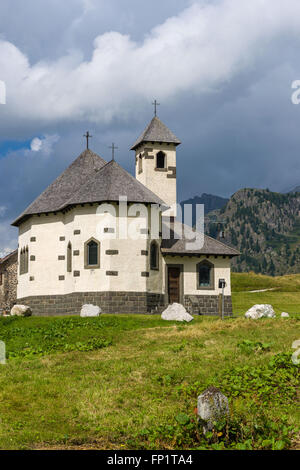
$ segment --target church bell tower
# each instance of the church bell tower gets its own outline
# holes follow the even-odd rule
[[[135,167],[136,179],[143,184],[173,209],[164,212],[164,215],[174,215],[176,218],[176,205],[177,201],[176,192],[176,148],[181,142],[165,124],[157,117],[155,112],[155,115],[144,131],[134,144],[131,149],[135,151]]]

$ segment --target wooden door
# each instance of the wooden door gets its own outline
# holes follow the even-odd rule
[[[180,268],[178,267],[168,267],[168,288],[169,302],[170,304],[174,302],[179,303],[180,303]]]

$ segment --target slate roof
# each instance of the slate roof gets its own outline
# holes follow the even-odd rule
[[[73,193],[79,189],[84,184],[86,184],[87,179],[101,169],[107,162],[98,155],[90,150],[86,150],[81,153],[77,159],[31,204],[25,210],[11,225],[18,226],[21,221],[31,215],[49,212],[53,212],[63,209]]]
[[[167,206],[162,200],[131,175],[116,162],[114,161],[107,162],[90,150],[86,150],[24,211],[11,225],[17,226],[30,215],[60,211],[75,204],[110,201],[119,201],[119,196],[127,196],[128,202],[161,204],[165,209]]]
[[[119,196],[126,196],[128,202],[161,204],[167,208],[167,205],[155,194],[137,180],[116,162],[113,159],[104,166],[83,185],[72,196],[68,201],[68,205],[85,203],[90,202],[119,201]]]
[[[241,253],[235,249],[221,242],[206,235],[204,235],[204,244],[201,249],[191,250],[186,250],[186,242],[189,242],[189,238],[174,239],[162,239],[161,250],[163,255],[198,255],[222,255],[237,256]],[[192,236],[193,231],[192,228],[177,221],[174,221],[174,233],[180,234],[182,233],[184,237],[183,228],[185,228],[187,237]],[[191,238],[191,242],[193,241]]]
[[[141,143],[146,142],[155,142],[172,143],[178,146],[181,142],[167,126],[156,116],[155,116],[131,148],[131,150],[135,150]]]

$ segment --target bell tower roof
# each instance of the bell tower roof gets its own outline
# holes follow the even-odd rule
[[[171,143],[177,146],[181,143],[179,139],[175,136],[175,134],[155,115],[151,121],[137,140],[131,148],[131,150],[135,150],[139,145],[145,142],[154,142]]]

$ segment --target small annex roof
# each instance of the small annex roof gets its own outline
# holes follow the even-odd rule
[[[166,208],[168,207],[159,197],[146,187],[130,174],[115,161],[113,159],[104,166],[97,173],[90,177],[88,181],[77,190],[68,201],[68,205],[87,203],[108,201],[115,202],[119,201],[120,196],[126,196],[128,202],[160,204]]]
[[[174,238],[168,239],[163,239],[161,246],[161,251],[164,256],[169,255],[177,255],[182,256],[186,255],[190,256],[197,255],[226,255],[231,257],[240,255],[240,252],[233,248],[221,242],[206,235],[204,235],[204,244],[202,248],[194,250],[186,250],[186,243],[192,242],[194,237],[193,233],[195,233],[192,228],[177,221],[174,221],[174,233],[178,235],[178,236],[182,234],[182,237],[187,236],[187,238],[175,239]]]
[[[58,211],[65,207],[66,203],[70,198],[82,185],[86,184],[87,179],[101,169],[107,162],[100,156],[88,149],[79,155],[79,156],[44,192],[36,198],[12,224],[12,225],[17,226],[25,219],[31,215]]]
[[[141,143],[146,142],[153,142],[172,143],[178,146],[181,142],[175,135],[156,115],[151,121],[137,140],[131,148],[131,150],[135,150]]]
[[[2,258],[0,258],[0,265],[1,265],[10,259],[15,256],[17,256],[18,249],[17,251],[17,249],[12,252],[8,254]]]

